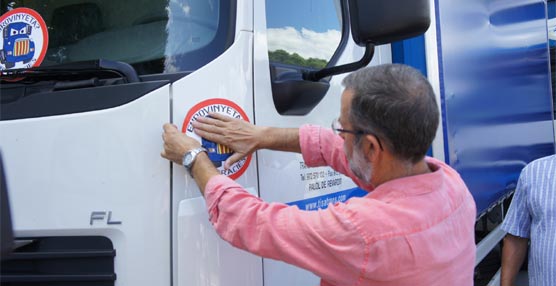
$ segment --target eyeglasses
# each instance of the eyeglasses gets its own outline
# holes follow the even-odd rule
[[[341,124],[340,123],[338,118],[337,118],[332,121],[331,127],[335,134],[338,135],[341,133],[349,133],[358,136],[365,134],[368,134],[374,136],[377,140],[378,143],[381,150],[383,150],[383,148],[380,139],[376,134],[370,132],[360,131],[362,130],[357,131],[353,130],[343,129]]]

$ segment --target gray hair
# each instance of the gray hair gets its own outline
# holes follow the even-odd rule
[[[387,146],[396,157],[416,163],[423,158],[433,141],[439,122],[439,114],[434,92],[429,82],[419,71],[409,66],[398,64],[387,64],[378,66],[368,67],[357,71],[347,76],[342,82],[346,89],[351,90],[354,94],[349,115],[349,119],[355,129],[374,134],[379,137],[383,145]]]

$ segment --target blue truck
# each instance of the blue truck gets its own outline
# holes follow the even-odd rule
[[[7,25],[3,30],[3,47],[0,51],[0,63],[4,65],[7,68],[13,68],[17,62],[29,63],[32,60],[35,54],[35,43],[31,40],[29,36],[32,32],[32,28],[31,25],[23,22],[15,22]]]

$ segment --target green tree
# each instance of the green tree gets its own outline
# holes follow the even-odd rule
[[[286,64],[313,68],[320,69],[326,67],[327,61],[323,59],[314,58],[310,58],[306,59],[296,53],[291,54],[284,50],[281,49],[273,51],[269,51],[269,60],[272,62],[276,62]]]

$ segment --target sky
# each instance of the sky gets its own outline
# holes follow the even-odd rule
[[[317,32],[325,32],[330,29],[340,29],[340,22],[337,14],[334,0],[273,0],[271,1],[266,1],[267,19],[267,28],[278,28],[288,26],[295,27],[298,31],[302,28],[309,28]]]
[[[317,58],[329,60],[338,46],[341,38],[341,26],[335,4],[338,1],[332,0],[267,0],[266,3],[268,35],[268,44],[270,52],[281,48],[291,53],[297,53],[305,58]]]
[[[274,51],[280,49],[288,51],[290,53],[296,53],[305,58],[316,58],[329,60],[335,51],[341,39],[341,32],[337,30],[329,30],[326,32],[320,33],[306,29],[302,29],[299,31],[292,27],[287,27],[283,28],[271,28],[267,30],[267,34],[269,51]]]

